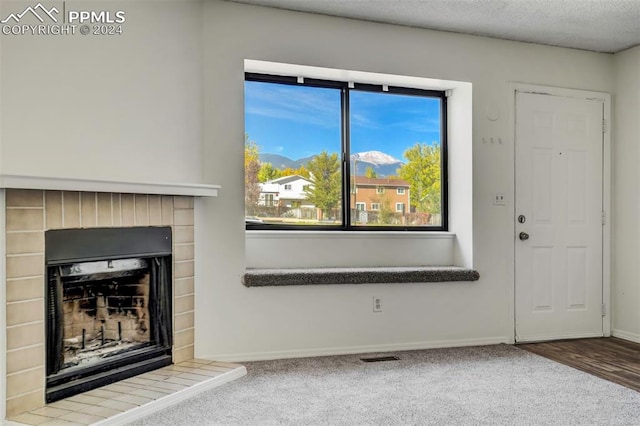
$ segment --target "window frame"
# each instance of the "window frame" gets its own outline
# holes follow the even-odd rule
[[[341,225],[290,225],[258,223],[245,223],[246,230],[301,231],[318,231],[316,230],[357,232],[366,231],[394,231],[449,232],[448,174],[448,114],[447,91],[443,90],[434,90],[377,84],[360,83],[254,72],[244,72],[245,82],[250,81],[298,86],[316,87],[340,90],[341,118],[341,160],[342,186]],[[349,95],[351,91],[364,91],[435,98],[441,101],[440,119],[440,136],[441,204],[441,224],[437,226],[400,226],[396,225],[382,226],[351,225],[351,202],[352,188],[350,184],[351,172]]]

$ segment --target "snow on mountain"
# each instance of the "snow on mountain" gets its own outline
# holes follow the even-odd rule
[[[351,155],[351,171],[354,175],[359,176],[365,175],[368,168],[372,168],[378,178],[397,175],[399,168],[403,165],[402,161],[397,159],[390,155],[379,151],[368,151]]]
[[[368,151],[351,155],[351,159],[354,160],[365,162],[377,165],[386,165],[393,164],[402,163],[402,161],[397,159],[392,156],[379,151]]]

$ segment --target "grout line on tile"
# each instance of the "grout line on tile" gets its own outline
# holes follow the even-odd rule
[[[34,234],[41,233],[44,231],[42,230],[8,230],[5,232],[8,236],[8,234]]]
[[[40,252],[18,253],[14,254],[7,254],[6,257],[9,258],[13,258],[26,257],[40,255],[44,255],[44,251],[42,251]],[[41,232],[43,231],[38,231]]]
[[[11,329],[20,327],[30,325],[44,324],[44,320],[40,320],[36,321],[32,321],[18,324],[12,325],[8,325],[7,324],[6,329]]]
[[[34,275],[32,276],[28,276],[13,278],[7,278],[6,281],[9,282],[24,280],[31,279],[36,279],[44,278],[44,275]]]
[[[17,352],[18,351],[40,347],[44,347],[46,345],[43,343],[38,343],[34,344],[25,346],[22,346],[18,348],[11,349],[7,349],[7,353]]]
[[[7,205],[6,210],[44,210],[44,208],[43,206],[37,207],[39,206],[23,206],[25,207],[17,206],[8,206]]]
[[[25,299],[13,301],[7,301],[7,305],[17,305],[23,303],[28,303],[36,301],[40,301],[44,299],[44,297],[36,297],[38,298]]]

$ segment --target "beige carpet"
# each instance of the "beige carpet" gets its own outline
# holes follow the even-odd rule
[[[244,363],[248,370],[246,377],[150,416],[132,424],[153,426],[166,425],[640,425],[640,393],[606,381],[508,345],[386,353],[400,357],[398,361],[364,363],[355,355]]]

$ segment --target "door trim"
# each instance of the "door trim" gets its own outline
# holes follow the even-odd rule
[[[511,343],[515,343],[516,339],[515,317],[515,294],[516,278],[515,269],[516,245],[517,241],[516,237],[515,184],[516,155],[515,144],[516,127],[515,123],[516,115],[516,92],[534,93],[573,98],[603,100],[603,114],[607,128],[603,135],[603,210],[606,216],[606,220],[603,228],[602,239],[602,282],[603,302],[606,312],[603,318],[603,335],[607,337],[611,336],[611,223],[612,219],[611,204],[611,99],[610,93],[537,85],[510,81],[508,90],[509,106],[509,132],[512,142],[511,147],[512,163],[511,172],[512,188],[511,194],[512,206],[512,227],[513,243],[509,261],[509,273],[512,278],[512,284],[509,289],[510,317],[510,323],[512,327],[511,338]]]

